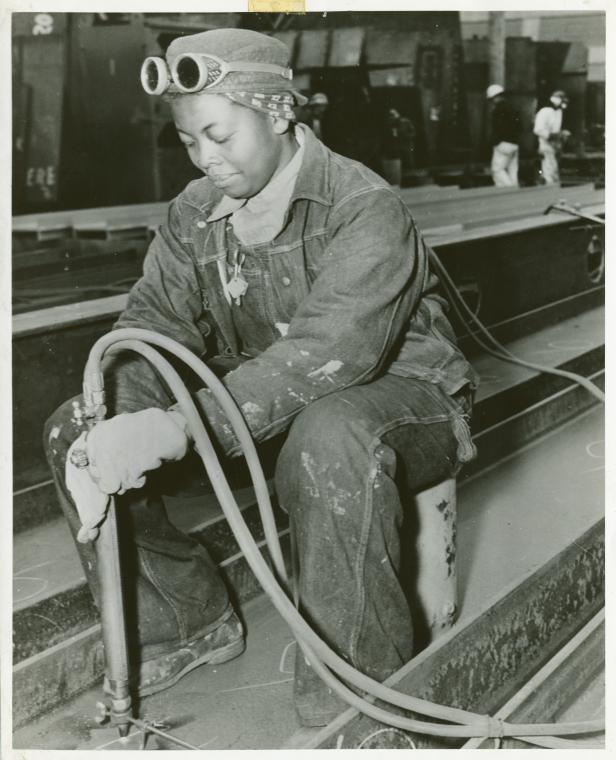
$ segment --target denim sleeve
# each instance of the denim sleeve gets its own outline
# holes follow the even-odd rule
[[[189,250],[192,241],[181,236],[179,207],[182,199],[177,198],[169,204],[167,220],[159,229],[147,252],[144,262],[143,275],[130,291],[126,307],[115,324],[114,328],[136,327],[155,331],[178,341],[198,355],[204,352],[204,339],[197,325],[202,309],[201,295],[194,263]]]
[[[427,252],[408,211],[396,194],[387,187],[363,190],[347,198],[331,211],[328,228],[329,243],[324,253],[320,270],[307,297],[300,306],[290,323],[287,335],[260,354],[226,375],[223,381],[239,406],[256,440],[264,440],[285,430],[296,415],[311,402],[346,387],[369,382],[382,370],[395,344],[403,338],[411,315],[420,298],[428,277]],[[198,398],[221,444],[228,454],[238,454],[238,446],[222,412],[209,391],[205,389],[198,392]]]

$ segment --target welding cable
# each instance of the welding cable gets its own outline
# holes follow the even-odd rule
[[[466,303],[462,295],[457,288],[434,251],[430,251],[432,261],[440,276],[447,291],[450,296],[452,305],[458,317],[463,325],[469,332],[470,337],[474,339],[483,350],[499,359],[544,373],[548,373],[570,379],[579,384],[601,401],[605,402],[605,395],[595,384],[579,374],[526,361],[514,355],[492,335]],[[467,313],[472,321],[476,323],[480,331],[490,340],[497,350],[489,346],[478,337],[477,333],[461,313],[459,306]]]
[[[145,344],[137,344],[133,339],[129,345],[117,344],[114,348],[128,348],[143,354],[158,370],[158,363],[166,361],[155,351],[148,346],[146,342],[154,343],[174,354],[192,369],[207,387],[211,389],[230,422],[242,449],[249,471],[264,532],[264,536],[276,570],[281,580],[287,582],[286,570],[280,544],[268,487],[252,436],[237,405],[217,376],[190,351],[171,339],[155,342],[152,336],[162,337],[153,332],[136,329],[123,329],[107,334],[112,337],[117,333],[145,334],[140,337],[135,335],[136,340],[142,340]],[[166,367],[166,371],[173,379],[173,389],[179,403],[181,398],[176,393],[181,393],[184,405],[200,419],[190,396],[185,390],[180,378]],[[218,463],[218,459],[212,448],[208,448],[208,461]],[[92,366],[91,362],[97,363],[101,360],[91,353],[88,362],[88,367]],[[221,469],[215,476],[227,483],[224,473]],[[102,340],[108,336],[103,336],[92,349],[93,352]],[[189,421],[188,412],[183,411],[183,416]],[[228,493],[235,502],[230,488]],[[90,374],[90,370],[86,368],[86,377]],[[98,376],[95,382],[99,382]]]
[[[581,744],[575,740],[561,738],[553,736],[549,737],[541,737],[517,736],[516,739],[525,743],[548,749],[578,749],[582,750],[601,749],[605,748],[600,744],[592,744],[585,742]]]
[[[572,380],[582,386],[600,401],[605,402],[605,395],[594,383],[579,374],[526,361],[514,355],[489,332],[474,312],[470,309],[440,260],[434,251],[430,251],[431,260],[437,270],[450,297],[452,305],[459,319],[469,332],[470,337],[474,339],[483,350],[501,360],[541,372],[551,374]],[[462,314],[459,305],[467,313],[472,321],[476,323],[480,331],[490,340],[497,350],[489,346],[478,337],[477,333]]]
[[[560,211],[575,217],[580,218],[605,226],[605,219],[596,215],[582,212],[579,208],[575,208],[568,205],[563,201],[549,205],[542,214],[546,215],[553,210]]]
[[[543,373],[551,374],[571,380],[583,387],[601,402],[605,403],[605,394],[599,387],[587,378],[577,373],[546,366],[524,360],[514,355],[501,343],[493,336],[468,305],[434,250],[429,249],[429,256],[450,298],[451,303],[462,324],[469,332],[470,337],[486,352],[498,359]],[[476,331],[462,313],[460,307],[477,326],[482,334],[490,341],[495,348],[492,348],[479,338]]]
[[[604,731],[604,722],[599,720],[557,724],[509,724],[501,720],[402,694],[359,672],[331,649],[308,625],[289,598],[289,591],[282,587],[270,569],[245,522],[194,402],[176,371],[150,344],[163,348],[191,367],[225,410],[236,435],[242,444],[247,443],[244,453],[251,472],[260,472],[257,482],[265,480],[251,434],[231,395],[211,370],[187,349],[172,339],[149,331],[135,328],[126,328],[113,331],[99,339],[92,348],[84,375],[84,397],[89,408],[99,405],[98,420],[104,416],[104,383],[101,367],[102,356],[110,348],[135,350],[154,365],[176,397],[179,407],[189,426],[196,450],[201,458],[221,508],[250,567],[275,607],[293,631],[306,655],[324,681],[357,710],[383,723],[412,732],[447,737],[480,737],[577,735]],[[447,725],[416,720],[391,713],[356,694],[338,680],[328,668],[350,683],[374,697],[408,711],[461,725]],[[266,542],[279,576],[285,583],[287,577],[272,513]],[[267,497],[259,507],[262,512],[271,512],[268,490]],[[264,497],[260,488],[259,501]]]

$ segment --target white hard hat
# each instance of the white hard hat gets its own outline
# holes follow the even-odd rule
[[[504,93],[504,87],[498,84],[493,84],[488,87],[486,91],[486,95],[487,99],[491,99],[496,96],[500,94]]]
[[[329,102],[327,96],[323,93],[316,93],[311,96],[309,101],[309,105],[328,105]]]

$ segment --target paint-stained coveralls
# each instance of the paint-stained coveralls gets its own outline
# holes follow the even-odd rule
[[[467,423],[476,377],[457,347],[430,269],[426,247],[406,206],[386,182],[362,165],[329,151],[306,127],[298,126],[299,159],[278,188],[264,188],[265,209],[279,196],[287,199],[277,215],[263,217],[272,227],[259,231],[205,178],[192,182],[173,202],[147,253],[142,276],[115,326],[147,328],[176,339],[224,374],[223,381],[239,406],[256,440],[278,448],[274,485],[280,506],[288,513],[297,544],[301,610],[318,631],[349,662],[374,678],[384,679],[413,655],[413,624],[402,584],[403,556],[400,540],[405,492],[426,487],[455,473],[474,454]],[[126,560],[132,582],[128,605],[137,610],[133,644],[144,662],[191,642],[229,613],[228,594],[207,551],[170,523],[161,495],[186,474],[183,462],[149,473],[145,487],[117,496],[118,511],[130,541]],[[111,359],[105,373],[110,415],[153,407],[167,409],[175,403],[153,369],[130,352]],[[301,657],[296,662],[295,704],[305,724],[321,725],[341,710],[338,700],[319,682]],[[45,440],[63,506],[75,533],[80,524],[63,480],[63,456],[80,429],[70,419],[70,401],[49,420]],[[228,458],[237,456],[240,448],[223,413],[209,390],[199,389],[195,396],[217,445]],[[226,286],[239,262],[248,290],[239,300],[231,298]],[[78,545],[95,596],[94,554],[90,544]]]

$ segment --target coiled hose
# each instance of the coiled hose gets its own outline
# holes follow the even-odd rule
[[[138,353],[153,364],[173,393],[184,416],[215,493],[233,533],[253,572],[275,607],[291,628],[304,654],[316,672],[327,685],[355,709],[385,724],[411,732],[444,737],[523,737],[524,742],[535,736],[547,737],[593,733],[604,731],[604,722],[599,720],[567,723],[515,724],[403,694],[359,672],[332,650],[308,625],[289,598],[288,581],[265,479],[249,429],[229,392],[211,370],[186,348],[172,339],[147,330],[127,328],[115,330],[99,339],[91,350],[84,374],[84,397],[88,414],[98,420],[104,419],[104,384],[101,366],[102,357],[111,347],[115,350],[127,349]],[[272,573],[245,523],[193,399],[175,369],[152,345],[160,347],[180,359],[194,371],[206,387],[210,389],[227,415],[241,446],[252,477],[264,528],[266,541],[278,578]],[[338,679],[343,678],[357,688],[380,700],[407,711],[449,723],[445,724],[418,720],[390,712],[359,696]],[[542,746],[551,743],[548,739],[541,742]]]

